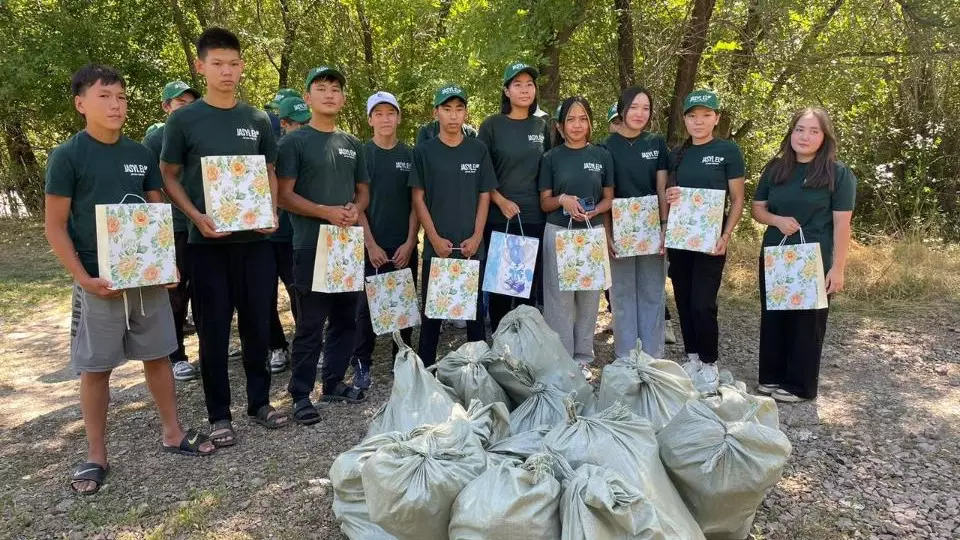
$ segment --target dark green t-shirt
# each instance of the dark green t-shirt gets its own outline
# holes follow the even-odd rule
[[[370,182],[370,202],[366,214],[374,239],[381,248],[396,248],[407,241],[411,208],[411,197],[408,183],[412,160],[411,148],[399,141],[392,149],[383,149],[371,140],[364,143],[362,148]]]
[[[419,145],[422,143],[437,137],[439,134],[439,122],[434,120],[422,126],[418,131],[415,141],[415,145]],[[475,138],[478,136],[477,130],[470,125],[464,124],[462,127],[463,134],[468,137]]]
[[[708,143],[701,145],[690,145],[684,150],[678,149],[670,154],[670,163],[677,166],[677,185],[681,187],[699,188],[720,190],[729,191],[728,180],[745,176],[745,164],[742,152],[734,142],[725,139],[715,138]],[[682,160],[677,164],[677,159],[682,151]]]
[[[164,129],[165,125],[161,123],[154,129],[146,134],[141,143],[155,153],[158,164],[162,148]],[[175,232],[184,232],[188,231],[189,220],[183,212],[175,205],[172,205],[173,227]]]
[[[543,118],[534,115],[522,120],[515,120],[504,114],[498,114],[487,118],[480,126],[478,138],[488,146],[497,178],[497,188],[501,195],[517,204],[520,208],[520,217],[523,222],[534,224],[544,223],[544,215],[540,208],[537,178],[539,170],[540,159],[545,151],[550,149],[549,127]],[[487,222],[502,226],[507,221],[497,205],[491,205]]]
[[[323,132],[306,125],[284,136],[280,142],[277,161],[277,177],[283,181],[295,180],[294,192],[315,203],[326,206],[342,206],[355,200],[356,184],[369,182],[361,143],[357,138],[339,129],[332,132]],[[289,213],[293,227],[293,249],[316,249],[319,227],[325,220]]]
[[[602,145],[610,153],[614,163],[615,175],[615,197],[620,198],[643,197],[657,194],[656,176],[658,171],[667,170],[669,166],[669,154],[665,140],[662,136],[645,131],[633,139],[629,139],[618,133],[611,134]]]
[[[201,99],[177,110],[169,116],[165,126],[161,156],[162,161],[183,166],[182,183],[190,199],[199,211],[206,212],[201,171],[201,158],[208,156],[263,155],[268,166],[276,161],[276,141],[267,114],[240,101],[231,109],[222,109],[209,105],[205,100]],[[235,232],[223,238],[213,239],[203,237],[192,221],[189,226],[189,243],[235,243],[265,240],[265,236],[253,231]]]
[[[155,157],[152,152],[142,145],[124,136],[113,144],[105,144],[93,138],[85,131],[81,131],[51,151],[48,157],[44,193],[71,198],[68,228],[70,236],[82,265],[93,278],[98,276],[97,241],[95,204],[119,204],[128,193],[145,199],[145,191],[161,191],[162,180]],[[127,203],[142,203],[139,198],[130,196],[126,198]]]
[[[767,201],[767,209],[775,215],[795,218],[801,226],[806,242],[820,242],[825,271],[829,271],[833,260],[834,232],[833,211],[854,211],[856,194],[856,179],[852,171],[843,163],[837,162],[835,166],[834,191],[830,191],[829,187],[813,188],[805,186],[807,164],[798,164],[787,181],[782,184],[774,184],[769,173],[762,176],[756,190],[754,201]],[[777,227],[768,226],[763,237],[763,246],[777,246],[784,236]],[[800,234],[794,234],[787,238],[786,244],[800,244]]]
[[[609,152],[601,147],[591,144],[575,150],[563,144],[548,151],[541,160],[539,179],[539,191],[552,190],[553,197],[563,194],[571,195],[581,198],[593,198],[595,204],[599,204],[603,195],[603,188],[614,186],[614,167],[612,158]],[[547,222],[558,226],[567,227],[571,217],[564,215],[562,206],[547,215]],[[573,221],[573,228],[586,228],[588,223]],[[599,216],[590,223],[594,226],[602,225]]]
[[[452,242],[455,248],[474,234],[477,208],[481,194],[496,188],[496,178],[486,145],[474,138],[467,137],[456,147],[449,147],[437,137],[414,147],[413,162],[408,183],[409,187],[423,189],[427,208],[439,236]],[[429,239],[425,239],[424,260],[432,258],[434,251]],[[475,257],[482,260],[486,254],[482,242]],[[452,258],[460,257],[460,251],[453,251]]]

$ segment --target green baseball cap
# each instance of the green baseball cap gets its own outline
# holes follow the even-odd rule
[[[533,79],[537,79],[539,75],[538,71],[534,67],[522,62],[517,62],[510,64],[505,68],[503,76],[503,83],[506,87],[515,77],[521,73],[528,73]]]
[[[149,135],[155,131],[163,127],[164,127],[165,123],[155,123],[148,127],[145,133],[145,137]]]
[[[162,101],[168,101],[176,98],[187,92],[193,93],[194,97],[199,99],[201,96],[199,92],[192,88],[185,82],[177,80],[169,82],[163,87],[162,94]]]
[[[708,108],[715,111],[719,109],[719,100],[717,96],[713,91],[706,89],[699,89],[692,92],[685,97],[683,107],[684,114],[694,107],[701,106]]]
[[[304,123],[310,120],[312,115],[309,108],[302,98],[295,96],[283,98],[279,103],[277,115],[281,119],[288,119],[300,123]]]
[[[324,66],[316,67],[310,70],[307,75],[305,81],[305,85],[306,91],[309,91],[311,85],[314,80],[322,76],[327,76],[338,80],[343,88],[346,84],[346,79],[342,72],[334,67]]]
[[[279,107],[279,103],[284,99],[290,97],[295,97],[302,98],[302,94],[297,90],[290,88],[280,88],[273,98],[265,107],[268,109],[276,109]]]
[[[466,104],[468,100],[466,92],[457,84],[446,84],[438,89],[434,95],[433,104],[434,108],[439,106],[453,98],[459,98]]]
[[[608,110],[607,117],[608,124],[609,123],[616,119],[620,117],[620,115],[617,107],[617,103],[613,103]]]

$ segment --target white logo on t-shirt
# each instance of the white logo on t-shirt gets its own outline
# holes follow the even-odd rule
[[[465,164],[461,164],[460,169],[462,173],[469,174],[475,174],[479,169],[479,163],[469,163]]]
[[[350,159],[356,159],[356,151],[351,149],[338,148],[338,154],[343,157]]]
[[[603,165],[598,163],[594,163],[586,162],[583,168],[584,170],[588,170],[592,172],[603,172]]]
[[[544,142],[545,138],[543,134],[539,134],[528,134],[528,142],[531,142],[541,144]]]
[[[705,156],[702,160],[702,164],[707,165],[720,165],[724,163],[725,158],[720,156]]]
[[[260,134],[259,130],[254,129],[250,128],[237,128],[236,137],[246,140],[257,141],[259,140]]]
[[[399,161],[395,163],[396,170],[405,171],[410,171],[411,169],[411,164],[412,163]]]
[[[659,150],[653,150],[651,151],[647,151],[641,152],[641,155],[643,159],[652,160],[657,159],[659,155]]]
[[[148,165],[136,164],[124,164],[123,167],[124,172],[137,177],[144,177],[148,169]]]

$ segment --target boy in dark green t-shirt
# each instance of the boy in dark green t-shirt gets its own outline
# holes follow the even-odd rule
[[[129,358],[143,361],[144,375],[160,416],[163,450],[190,455],[209,454],[216,450],[206,437],[192,431],[184,433],[179,424],[173,375],[167,356],[177,348],[168,293],[161,287],[144,287],[126,297],[124,291],[112,289],[110,282],[98,276],[96,205],[121,203],[128,194],[162,204],[161,181],[155,158],[148,149],[121,134],[127,111],[125,81],[119,73],[106,66],[90,63],[73,75],[72,86],[75,107],[85,120],[85,129],[51,151],[47,164],[45,194],[45,230],[51,248],[75,280],[75,293],[80,305],[79,319],[71,344],[71,365],[80,376],[80,401],[88,447],[87,459],[72,475],[70,486],[76,493],[91,494],[99,491],[109,470],[105,440],[110,374]]]
[[[278,165],[281,204],[290,214],[293,227],[294,266],[293,277],[299,312],[293,346],[291,377],[288,388],[294,403],[294,419],[305,426],[320,421],[320,415],[310,399],[317,377],[317,357],[323,352],[323,401],[362,402],[365,398],[363,389],[343,383],[356,338],[356,313],[360,292],[324,293],[312,291],[313,275],[320,225],[327,224],[343,227],[356,225],[367,204],[369,182],[359,139],[336,128],[337,117],[345,102],[345,78],[339,70],[329,67],[311,69],[305,80],[305,98],[312,114],[309,124],[284,137],[279,150]],[[324,323],[328,323],[324,337]]]
[[[174,324],[177,336],[178,348],[170,357],[173,367],[174,378],[179,381],[187,381],[196,379],[198,372],[188,361],[183,343],[184,335],[183,329],[186,319],[188,305],[192,291],[189,266],[186,260],[186,249],[188,233],[188,219],[177,207],[173,205],[173,219],[177,269],[180,275],[180,281],[176,288],[170,290],[170,300],[174,316]],[[164,86],[161,94],[163,111],[168,115],[200,98],[200,93],[182,81],[171,81]],[[165,124],[160,123],[150,126],[141,144],[153,151],[158,164],[161,153]]]
[[[365,275],[369,276],[410,267],[415,284],[418,270],[417,251],[419,222],[412,208],[408,179],[412,158],[411,149],[397,138],[397,128],[401,120],[399,105],[395,96],[387,92],[376,92],[367,99],[368,124],[374,129],[374,137],[363,145],[364,159],[370,179],[370,203],[366,211],[359,217],[364,230],[366,248]],[[364,296],[359,302],[357,317],[357,339],[351,363],[354,371],[354,385],[367,389],[373,383],[370,371],[376,338],[372,326],[368,301]],[[401,338],[410,346],[413,327],[400,330]],[[394,355],[398,347],[394,344]]]
[[[276,143],[267,114],[235,99],[236,88],[243,70],[239,41],[234,34],[222,28],[209,28],[197,40],[197,69],[207,80],[207,96],[171,114],[166,124],[161,159],[165,190],[170,198],[190,219],[188,246],[194,289],[193,304],[198,321],[202,379],[209,422],[214,426],[211,436],[217,447],[236,444],[236,435],[232,422],[230,385],[227,368],[228,349],[233,311],[238,313],[238,328],[243,348],[243,365],[247,380],[247,414],[257,423],[271,430],[287,424],[287,417],[271,406],[269,394],[271,375],[268,365],[269,319],[263,315],[269,312],[273,294],[267,284],[275,282],[276,268],[271,247],[265,237],[275,231],[277,220],[274,207],[274,227],[255,231],[217,232],[212,218],[206,214],[200,159],[210,156],[263,155],[275,207],[276,181],[273,164],[276,158]]]
[[[434,110],[440,126],[440,135],[415,147],[408,185],[413,189],[413,205],[424,230],[425,242],[422,276],[430,276],[430,261],[433,256],[448,258],[456,253],[465,258],[484,258],[483,233],[487,218],[491,190],[496,188],[496,178],[488,149],[480,140],[463,135],[463,124],[467,109],[467,95],[458,85],[447,85],[436,91],[434,98]],[[423,311],[419,345],[419,355],[427,367],[435,362],[442,320],[427,318]],[[467,322],[468,341],[482,341],[486,338],[481,306],[481,296],[477,294],[477,319]],[[421,287],[425,301],[428,283]],[[483,267],[481,263],[479,283],[483,281]]]

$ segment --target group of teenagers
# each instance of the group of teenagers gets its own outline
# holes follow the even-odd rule
[[[649,131],[654,101],[647,89],[625,88],[609,114],[610,135],[594,145],[592,106],[583,97],[566,98],[551,117],[537,106],[537,70],[524,63],[509,64],[504,71],[500,110],[474,130],[466,123],[469,95],[457,84],[437,88],[433,98],[434,121],[422,127],[412,148],[397,139],[402,107],[394,95],[381,91],[368,97],[366,111],[374,137],[365,143],[336,127],[348,84],[341,70],[321,66],[308,72],[302,93],[283,88],[264,111],[237,100],[236,91],[244,68],[239,40],[228,30],[210,27],[196,41],[196,69],[207,81],[206,95],[176,80],[161,91],[166,123],[151,126],[142,144],[121,135],[127,109],[124,77],[108,66],[90,63],[72,76],[74,107],[84,117],[85,128],[50,152],[46,175],[46,232],[51,248],[74,278],[75,318],[71,333],[71,366],[80,376],[80,403],[88,446],[87,459],[70,476],[72,490],[87,495],[99,490],[109,470],[105,434],[111,371],[128,360],[140,360],[162,424],[161,451],[193,456],[209,455],[238,441],[232,418],[228,363],[232,321],[235,311],[246,380],[247,416],[268,429],[319,422],[321,413],[311,398],[321,367],[322,401],[363,402],[376,338],[363,292],[325,293],[311,291],[320,224],[363,227],[366,275],[409,268],[425,296],[433,257],[484,259],[492,231],[507,231],[541,241],[530,299],[477,293],[477,318],[465,323],[468,341],[486,340],[485,312],[495,330],[506,313],[519,304],[537,305],[571,356],[590,373],[601,291],[560,291],[555,242],[558,231],[599,226],[607,231],[612,283],[609,293],[616,357],[628,356],[639,340],[646,354],[664,357],[665,279],[671,277],[689,373],[706,381],[717,381],[718,339],[717,299],[727,248],[745,206],[744,157],[735,142],[713,136],[719,120],[719,98],[711,90],[696,90],[683,101],[686,142],[670,152],[664,137]],[[842,289],[856,182],[850,170],[836,159],[836,138],[827,112],[813,107],[795,114],[778,152],[763,169],[752,207],[753,218],[767,226],[762,246],[798,243],[801,226],[806,240],[820,243],[829,295]],[[95,204],[117,204],[131,193],[149,202],[173,202],[180,283],[123,292],[98,275]],[[612,239],[610,211],[614,199],[658,195],[662,231],[681,188],[709,188],[728,194],[721,236],[711,253],[669,249],[653,255],[618,257]],[[770,311],[761,307],[759,391],[786,402],[815,398],[828,310]],[[203,156],[264,155],[276,211],[273,229],[220,233],[205,210],[201,164]],[[183,327],[189,300],[199,339],[199,367],[211,432],[181,429],[176,405],[175,380],[193,377],[183,349]],[[287,345],[277,311],[278,278],[289,293],[296,329],[291,347],[289,392],[294,406],[288,415],[270,404],[271,375],[285,369]],[[435,362],[443,321],[422,314],[417,351],[427,367]],[[764,293],[762,257],[759,272],[762,307]],[[425,246],[418,257],[418,237],[422,229]],[[400,333],[410,344],[412,328]]]

